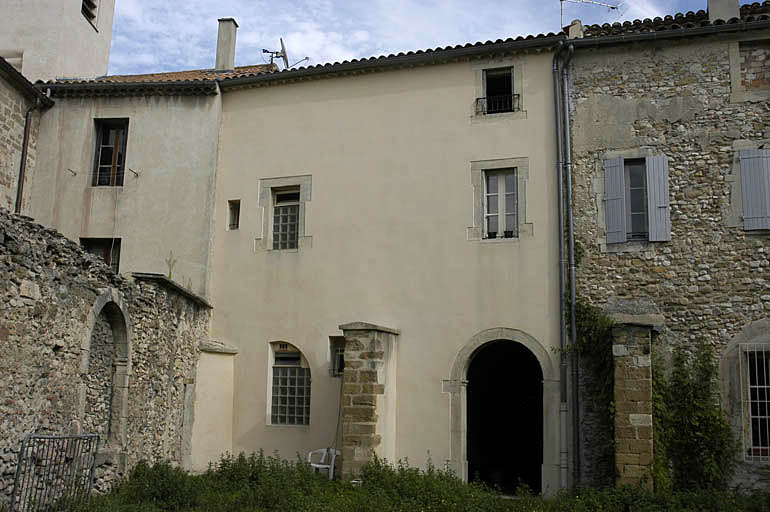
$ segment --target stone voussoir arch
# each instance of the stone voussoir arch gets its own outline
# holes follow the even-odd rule
[[[92,336],[98,317],[104,312],[111,327],[115,346],[115,353],[111,403],[112,411],[119,413],[111,418],[109,428],[110,433],[108,439],[103,439],[116,449],[122,449],[126,443],[126,429],[128,410],[129,377],[131,373],[132,361],[132,325],[126,299],[120,291],[114,288],[101,289],[88,313],[83,330],[80,348],[81,353],[79,373],[83,378],[89,371]],[[86,382],[82,377],[78,388],[76,417],[72,429],[74,433],[78,433],[83,425],[86,406]]]
[[[544,430],[552,428],[547,419],[553,412],[548,409],[555,399],[558,408],[558,377],[555,366],[548,351],[536,338],[522,330],[504,327],[496,327],[479,332],[469,339],[456,355],[450,373],[450,379],[443,381],[443,391],[450,395],[450,456],[449,465],[458,477],[468,481],[467,441],[467,398],[466,393],[468,369],[475,353],[488,343],[499,340],[519,343],[529,350],[536,358],[542,371],[544,388]],[[552,462],[553,454],[544,454],[544,466]],[[555,433],[544,431],[544,440],[552,438]],[[558,457],[558,448],[554,455]],[[544,490],[547,483],[544,479]]]

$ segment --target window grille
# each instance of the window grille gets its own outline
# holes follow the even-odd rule
[[[749,461],[765,462],[770,461],[770,345],[762,344],[740,344],[740,374],[742,403],[744,460]]]
[[[297,366],[285,366],[279,365],[278,355],[276,355],[276,364],[273,368],[273,379],[271,413],[271,423],[275,425],[309,425],[310,413],[310,395],[311,387],[310,370],[299,366],[299,355],[296,360]],[[290,361],[283,360],[279,363],[290,363]]]
[[[299,191],[293,190],[292,191],[278,192],[275,193],[273,218],[273,250],[290,249],[298,249],[299,217]]]
[[[128,125],[128,120],[96,120],[97,138],[96,155],[91,182],[92,186],[123,186],[126,148]]]
[[[484,224],[485,238],[491,239],[496,238],[518,238],[518,217],[517,168],[494,171],[485,171],[484,210],[485,220]]]

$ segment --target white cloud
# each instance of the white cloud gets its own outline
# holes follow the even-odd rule
[[[413,50],[526,35],[560,31],[559,2],[555,0],[373,0],[366,2],[347,2],[343,0],[284,0],[278,3],[266,0],[195,0],[159,2],[155,0],[117,0],[110,73],[148,72],[181,69],[210,68],[214,64],[218,17],[235,17],[240,26],[237,38],[236,65],[263,63],[262,48],[278,49],[280,36],[284,38],[293,62],[309,55],[314,64]],[[697,9],[707,0],[624,0],[623,19],[653,17],[674,12],[672,8]],[[570,3],[566,5],[565,23],[580,17],[586,24],[620,21],[619,13],[602,7]]]

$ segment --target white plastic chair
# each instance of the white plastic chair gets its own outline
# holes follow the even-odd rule
[[[338,450],[335,450],[331,448],[323,448],[308,452],[307,462],[316,470],[324,470],[328,471],[329,479],[333,479],[334,473],[334,469],[336,458],[342,453]],[[313,461],[314,456],[318,456],[318,462]]]

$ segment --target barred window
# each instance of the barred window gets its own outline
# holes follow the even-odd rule
[[[743,404],[743,437],[745,460],[750,461],[770,461],[770,345],[760,344],[741,344],[741,376]]]
[[[298,245],[299,221],[299,207],[300,193],[298,188],[293,188],[289,190],[276,191],[274,199],[273,224],[273,250],[290,249],[297,249]]]
[[[272,425],[309,425],[310,412],[311,378],[310,369],[303,365],[303,359],[301,353],[295,348],[289,344],[282,343],[274,345],[274,359],[272,381],[271,419]]]

